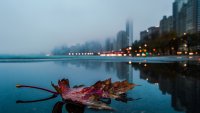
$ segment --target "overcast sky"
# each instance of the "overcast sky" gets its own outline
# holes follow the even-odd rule
[[[77,43],[84,43],[85,41],[96,40],[102,41],[104,39],[108,37],[116,37],[117,32],[120,30],[125,30],[125,23],[128,18],[132,18],[134,23],[134,40],[139,40],[139,32],[146,29],[151,26],[158,26],[160,20],[164,14],[168,16],[172,14],[172,2],[175,0],[0,0],[0,54],[21,54],[34,53],[47,52],[54,48],[54,47],[66,44],[67,45],[73,45]]]

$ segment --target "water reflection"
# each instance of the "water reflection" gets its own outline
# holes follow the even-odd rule
[[[200,68],[199,64],[190,63],[186,62],[180,62],[182,63],[164,64],[145,64],[148,66],[144,66],[144,64],[133,64],[133,67],[140,70],[140,78],[146,80],[150,83],[152,84],[159,85],[159,89],[161,90],[163,94],[167,94],[166,93],[171,95],[171,105],[175,110],[180,111],[184,111],[187,113],[200,113],[200,108],[199,110],[200,102]]]
[[[91,61],[93,62],[81,61],[79,62],[57,62],[57,64],[67,65],[69,63],[73,65],[79,66],[83,66],[88,69],[92,69],[94,70],[102,67],[105,68],[106,72],[110,73],[108,72],[116,73],[116,76],[121,80],[125,79],[132,83],[134,78],[133,71],[134,70],[139,70],[140,72],[140,79],[146,80],[147,82],[151,84],[158,85],[159,89],[162,93],[164,95],[168,94],[171,95],[171,105],[176,111],[180,111],[188,113],[200,113],[200,108],[199,110],[200,102],[200,65],[197,63],[189,62],[167,63],[162,64],[162,63],[158,64],[148,63],[149,64],[141,63],[135,63],[125,62],[121,63],[105,62]]]
[[[57,61],[53,63],[61,65],[64,66],[66,66],[70,64],[71,65],[75,65],[76,67],[80,67],[81,66],[86,68],[87,69],[94,69],[92,70],[99,69],[103,64],[103,62],[97,62],[84,60],[76,61],[77,60],[74,60],[70,61]]]
[[[69,113],[84,113],[85,107],[84,105],[80,104],[75,104],[71,102],[69,102],[57,101],[52,110],[52,113],[62,113],[62,109],[65,104],[65,107],[68,112]],[[43,99],[31,100],[25,100],[27,101],[22,100],[18,100],[15,102],[19,104],[22,103],[29,103],[40,102],[45,101],[56,98],[57,96],[58,95],[53,95],[51,96]]]
[[[121,80],[128,80],[129,83],[133,83],[133,70],[132,65],[128,62],[120,62],[122,63],[110,62],[94,61],[85,61],[82,60],[78,61],[63,61],[55,62],[55,63],[63,66],[67,66],[68,64],[77,66],[78,67],[83,66],[81,67],[85,67],[87,69],[93,70],[98,69],[102,67],[104,67],[106,72],[108,73],[115,72],[116,72],[117,77]]]
[[[108,73],[109,72],[111,71],[116,72],[117,77],[121,80],[128,80],[129,83],[133,83],[133,70],[132,65],[131,65],[127,62],[118,63],[108,62],[109,63],[105,63],[105,69]]]

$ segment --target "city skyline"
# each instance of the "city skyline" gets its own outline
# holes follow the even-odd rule
[[[160,18],[164,15],[172,15],[172,9],[171,7],[174,0],[168,1],[163,1],[157,0],[153,2],[143,0],[139,1],[135,1],[129,0],[125,2],[120,0],[102,1],[93,1],[89,0],[76,2],[68,1],[63,0],[59,1],[50,0],[46,1],[22,1],[7,0],[5,1],[1,1],[0,13],[2,18],[0,20],[1,27],[0,28],[0,43],[1,47],[0,50],[0,54],[19,54],[47,52],[53,49],[54,47],[62,45],[73,45],[77,43],[82,43],[93,40],[102,41],[109,37],[115,37],[117,32],[121,30],[125,30],[125,23],[127,19],[131,17],[133,19],[134,27],[134,41],[135,39],[139,40],[139,32],[149,26],[155,25],[159,25]],[[151,16],[153,12],[154,16]]]
[[[172,15],[167,15],[169,16],[164,15],[162,19],[160,21],[160,25],[156,27],[159,27],[159,31],[158,31],[160,35],[166,34],[172,32],[176,33],[177,36],[182,36],[188,34],[194,34],[200,32],[200,14],[199,16],[200,8],[200,1],[198,0],[174,0],[172,8]],[[140,32],[140,40],[142,40],[147,36],[148,30],[144,30]],[[156,26],[151,26],[154,27]]]

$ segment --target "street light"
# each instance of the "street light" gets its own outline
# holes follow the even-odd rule
[[[187,44],[184,44],[184,47],[187,47]]]

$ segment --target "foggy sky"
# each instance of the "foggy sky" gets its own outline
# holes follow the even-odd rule
[[[175,0],[0,0],[0,54],[21,54],[34,53],[47,52],[53,49],[54,47],[64,45],[73,45],[77,43],[83,43],[86,41],[94,40],[101,41],[109,37],[116,37],[117,32],[120,30],[125,30],[125,23],[128,18],[132,18],[134,23],[134,40],[139,40],[139,32],[146,29],[151,26],[158,26],[160,20],[164,14],[168,16],[172,14],[172,2]]]

